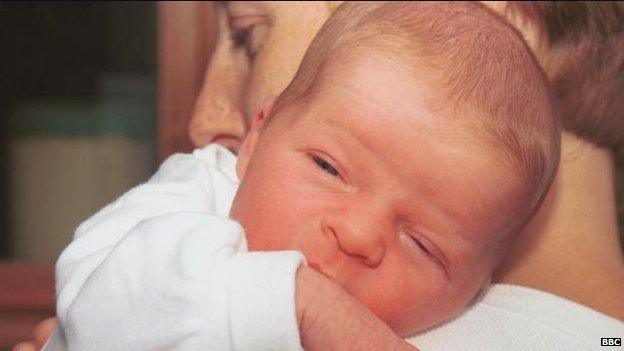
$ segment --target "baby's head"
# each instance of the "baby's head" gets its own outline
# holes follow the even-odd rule
[[[559,130],[544,77],[520,36],[493,13],[476,3],[347,3],[341,6],[323,27],[309,49],[294,80],[274,103],[268,102],[258,114],[240,150],[238,168],[241,183],[230,214],[245,227],[250,250],[301,250],[311,266],[331,278],[390,325],[397,332],[404,336],[443,321],[461,311],[487,283],[510,242],[539,205],[553,177],[558,160]]]

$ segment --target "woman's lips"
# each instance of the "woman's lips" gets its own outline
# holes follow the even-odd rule
[[[230,134],[221,133],[216,135],[211,139],[211,143],[217,143],[227,148],[232,152],[236,154],[240,146],[241,142],[240,138],[234,135]]]
[[[220,133],[213,136],[211,142],[218,142],[222,140],[231,140],[240,141],[238,137],[234,135],[230,134],[222,133]]]

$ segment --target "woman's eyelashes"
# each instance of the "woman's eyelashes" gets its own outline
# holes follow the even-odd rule
[[[235,47],[240,48],[245,50],[245,52],[250,60],[254,60],[253,59],[255,55],[255,51],[254,46],[252,42],[252,37],[253,31],[255,26],[252,26],[237,30],[232,30],[232,37]]]
[[[238,50],[243,50],[248,59],[249,63],[253,63],[257,55],[261,53],[262,47],[267,37],[270,27],[272,27],[272,12],[265,5],[260,2],[241,2],[236,1],[227,3],[224,7],[227,20],[227,28],[233,41],[233,49]]]
[[[242,29],[236,30],[232,29],[232,39],[235,45],[235,46],[240,47],[247,46],[247,44],[249,37],[249,28],[244,28],[246,29]]]
[[[253,61],[255,57],[260,51],[267,37],[271,24],[269,16],[260,11],[260,13],[238,16],[230,12],[228,23],[229,29],[235,49],[245,50],[245,53],[250,61]]]
[[[326,173],[327,173],[335,177],[340,177],[340,172],[334,168],[331,164],[321,157],[317,155],[313,155],[312,158],[316,165]]]

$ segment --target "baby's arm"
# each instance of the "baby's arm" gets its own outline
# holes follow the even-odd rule
[[[384,324],[357,302],[349,301],[350,297],[338,287],[334,286],[318,273],[307,267],[301,266],[298,271],[296,288],[297,294],[297,319],[299,323],[302,343],[308,351],[323,350],[351,350],[355,349],[376,350],[395,350],[418,351],[415,347],[408,344],[394,333]],[[35,336],[35,343],[23,344],[25,350],[38,350],[51,335],[52,329],[44,327],[48,325],[52,326],[56,323],[56,319],[48,319],[38,327]]]
[[[274,350],[301,349],[295,312],[295,275],[302,258],[299,253],[286,251],[273,253],[247,252],[240,225],[218,214],[219,199],[211,198],[214,188],[228,186],[226,176],[208,169],[201,155],[176,156],[168,160],[150,182],[133,189],[80,226],[74,240],[61,256],[57,264],[57,311],[61,329],[54,335],[63,348],[81,350],[227,350],[231,349]]]
[[[303,257],[294,252],[247,252],[240,226],[222,215],[230,200],[213,197],[215,188],[235,188],[234,175],[222,174],[207,166],[210,156],[203,150],[192,155],[180,155],[170,158],[149,182],[130,191],[80,226],[71,245],[64,251],[57,265],[57,312],[61,327],[47,350],[69,349],[128,349],[137,350],[166,349],[170,350],[195,349],[221,350],[236,349],[262,350],[266,349],[299,350],[298,315],[304,344],[308,350],[347,349],[401,349],[406,345],[379,320],[336,285],[307,267],[303,267],[295,274]],[[295,275],[297,276],[297,316],[295,312]]]

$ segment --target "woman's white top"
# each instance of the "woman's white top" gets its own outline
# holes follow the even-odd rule
[[[624,350],[624,347],[601,346],[601,338],[624,338],[624,323],[584,306],[563,298],[541,291],[520,286],[495,284],[480,299],[456,318],[438,327],[409,339],[409,342],[418,347],[423,351],[459,350],[468,351],[500,351],[504,350],[519,351],[538,351],[603,350],[608,351]]]
[[[210,145],[189,155],[175,155],[169,158],[148,182],[133,189],[83,223],[78,229],[72,242],[57,261],[57,312],[61,327],[56,331],[44,350],[301,350],[295,311],[295,271],[303,259],[301,254],[293,251],[271,252],[248,252],[242,228],[227,217],[238,183],[235,171],[236,157],[220,146]],[[423,351],[580,350],[618,350],[622,347],[601,347],[601,337],[624,337],[624,323],[562,298],[533,289],[508,285],[493,285],[486,294],[455,319],[408,340]]]

